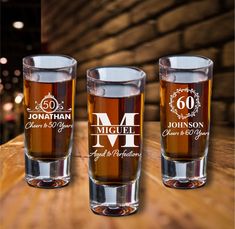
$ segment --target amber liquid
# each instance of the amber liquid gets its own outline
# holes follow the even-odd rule
[[[172,133],[179,133],[192,130],[193,132],[197,129],[204,133],[209,132],[210,120],[210,108],[211,86],[211,80],[207,80],[205,76],[193,75],[182,73],[177,73],[169,77],[175,78],[171,81],[161,80],[160,85],[160,95],[161,99],[160,104],[161,133],[163,136],[163,131],[170,128]],[[201,135],[199,139],[195,140],[196,134],[190,135],[169,135],[161,137],[162,141],[162,151],[165,157],[168,157],[168,159],[186,161],[191,160],[198,159],[205,156],[206,150],[208,146],[208,141],[209,135]],[[193,89],[198,93],[200,105],[197,113],[196,111],[195,116],[183,119],[179,119],[176,114],[171,111],[170,102],[170,96],[178,89],[186,89],[184,88]],[[188,109],[186,106],[182,109],[178,109],[183,116],[193,111],[196,106],[192,106],[192,109]],[[182,96],[181,100],[185,102],[185,98],[192,95],[186,92],[182,92],[179,96],[174,99],[176,101]],[[198,125],[199,122],[203,123],[203,127],[194,128],[194,127],[184,127],[194,123],[195,127]],[[181,123],[183,122],[185,126],[181,127],[182,126],[173,126],[168,123]],[[176,102],[175,104],[175,108],[177,106]],[[168,126],[171,125],[171,128]]]
[[[74,107],[75,80],[69,80],[65,81],[53,82],[53,76],[51,78],[52,80],[46,80],[49,78],[46,76],[37,82],[24,79],[24,121],[25,125],[29,122],[33,122],[35,128],[31,128],[25,129],[25,142],[27,150],[27,154],[32,157],[39,160],[53,160],[66,157],[68,155],[69,149],[71,145],[71,140],[73,131]],[[35,101],[39,102],[49,93],[55,97],[59,103],[63,105],[63,110],[67,110],[71,108],[71,112],[66,113],[71,115],[71,119],[59,119],[55,118],[45,119],[29,119],[31,113],[26,109],[35,110]],[[48,125],[53,122],[55,126],[58,122],[68,126],[68,128],[64,128],[62,131],[58,131],[60,127],[59,126],[53,127],[49,127],[37,128],[37,125]],[[33,112],[35,114],[46,114],[45,112],[41,111],[37,113]],[[58,114],[64,114],[62,110],[55,113]],[[46,102],[50,102],[49,98]],[[48,113],[51,111],[47,109]]]
[[[89,130],[89,146],[90,160],[89,158],[90,175],[92,179],[99,183],[113,185],[111,184],[117,185],[132,181],[138,178],[140,169],[142,133],[143,106],[144,100],[143,93],[135,95],[120,97],[122,94],[122,88],[119,90],[113,86],[107,86],[106,89],[102,87],[101,91],[106,90],[107,95],[103,96],[99,96],[91,94],[88,94],[88,108]],[[92,113],[105,113],[107,114],[112,125],[119,125],[125,113],[139,113],[134,118],[134,133],[140,135],[135,135],[134,142],[138,147],[122,147],[125,143],[126,140],[124,135],[118,135],[118,136],[113,146],[111,145],[107,136],[100,136],[100,142],[104,147],[100,148],[95,146],[97,142],[97,136],[91,134],[96,133],[95,126],[97,123],[97,117]],[[133,153],[138,153],[139,155],[132,157],[126,157],[110,156],[100,157],[96,162],[94,156],[90,154],[96,150],[98,153],[102,153],[106,150],[111,152],[114,150],[120,150],[121,153],[125,150],[128,152],[133,151]],[[128,91],[133,92],[130,87],[124,94]]]

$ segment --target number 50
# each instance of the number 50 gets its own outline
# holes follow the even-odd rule
[[[192,96],[188,96],[186,99],[186,101],[183,101],[183,98],[186,96],[181,96],[177,101],[177,107],[178,109],[182,109],[186,106],[187,109],[192,109],[194,106],[195,102],[193,97]]]

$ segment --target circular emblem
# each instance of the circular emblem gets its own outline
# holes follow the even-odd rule
[[[170,100],[169,104],[171,109],[170,111],[176,114],[179,120],[180,119],[185,119],[190,117],[194,117],[198,111],[198,110],[201,105],[199,99],[199,95],[194,89],[184,88],[179,88],[170,96]]]
[[[58,107],[59,109],[59,104],[57,100],[53,97],[55,96],[49,95],[51,96],[45,96],[41,101],[40,106],[41,110],[45,112],[46,113],[52,113],[56,111],[57,111]]]

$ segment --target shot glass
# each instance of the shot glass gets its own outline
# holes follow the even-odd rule
[[[210,123],[210,107],[211,99],[213,62],[209,58],[198,56],[170,56],[159,59],[160,73],[160,109],[161,131],[161,147],[162,169],[162,176],[163,182],[166,186],[174,188],[196,188],[204,185],[207,179],[206,170],[207,158],[209,141]]]
[[[121,216],[128,215],[137,211],[139,203],[139,182],[141,167],[143,128],[144,93],[145,79],[145,74],[142,70],[131,67],[101,67],[87,70],[88,111],[89,149],[89,171],[90,193],[90,206],[93,212],[101,215],[114,216]]]
[[[74,105],[76,69],[77,62],[73,58],[66,56],[48,55],[27,56],[23,60],[24,94],[24,114],[25,136],[25,178],[28,184],[35,187],[46,188],[55,188],[64,186],[68,184],[70,180],[70,164],[73,140],[74,118]]]

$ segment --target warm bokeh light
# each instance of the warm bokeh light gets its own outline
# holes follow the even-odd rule
[[[24,23],[21,21],[14,21],[16,22],[12,22],[14,23],[12,24],[15,29],[22,29],[24,27]]]
[[[8,90],[12,88],[12,85],[10,83],[6,83],[5,85],[5,89]]]
[[[1,58],[0,59],[0,64],[6,64],[7,62],[7,58],[3,57]]]
[[[16,69],[14,72],[15,77],[16,76],[20,76],[21,72],[19,69]]]
[[[22,102],[23,98],[23,95],[24,94],[20,93],[15,97],[15,102],[16,104],[20,104]]]
[[[7,70],[3,70],[2,73],[3,76],[7,77],[9,75],[9,71]]]
[[[3,91],[4,87],[2,83],[0,83],[0,95]]]
[[[3,110],[6,111],[11,111],[13,108],[13,103],[9,102],[7,104],[6,102],[3,106]]]
[[[41,1],[29,0],[0,0],[1,15],[0,26],[1,33],[0,38],[1,42],[0,49],[0,120],[0,145],[8,141],[24,131],[23,114],[23,102],[18,94],[23,92],[23,81],[22,58],[28,56],[35,54],[40,53],[41,49]],[[13,104],[12,110],[8,111],[3,110],[3,105],[10,102]],[[46,46],[43,52],[47,53]]]
[[[12,80],[13,83],[15,84],[19,82],[19,79],[17,77],[13,77]]]

